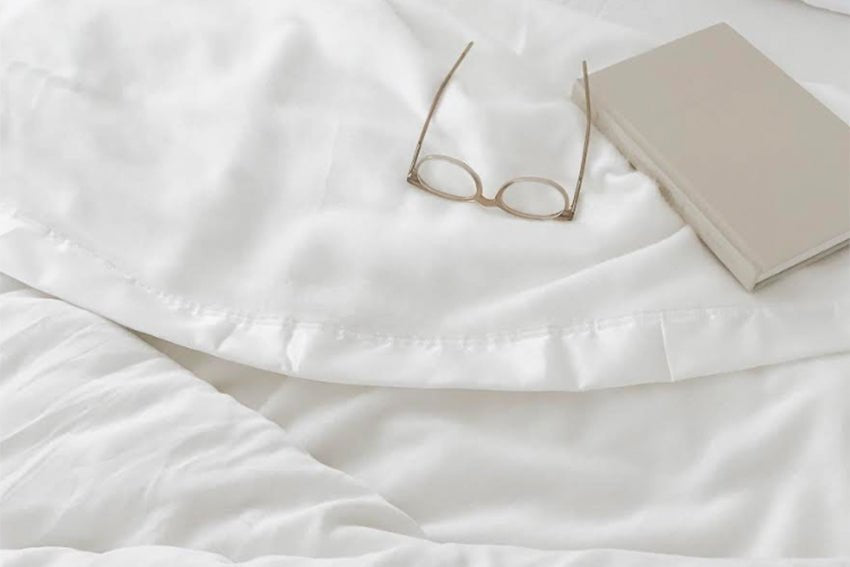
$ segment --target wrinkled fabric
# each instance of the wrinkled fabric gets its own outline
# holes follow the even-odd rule
[[[551,177],[571,187],[578,166],[585,118],[567,97],[584,58],[594,70],[650,47],[653,43],[626,30],[545,2],[506,3],[483,13],[466,4],[277,2],[195,4],[188,2],[137,3],[90,0],[69,4],[12,2],[3,14],[3,114],[0,210],[0,271],[135,329],[235,361],[314,380],[402,386],[572,391],[692,378],[845,351],[850,347],[850,255],[846,251],[788,275],[754,294],[746,293],[665,202],[651,180],[633,170],[600,134],[594,134],[581,202],[574,222],[533,222],[490,209],[438,199],[405,183],[405,175],[419,128],[440,79],[468,39],[477,41],[439,110],[424,150],[463,157],[479,171],[488,194],[510,177],[527,174]]]
[[[580,154],[584,115],[567,98],[584,58],[594,70],[710,22],[714,2],[695,13],[659,9],[663,2],[597,2],[601,15],[626,24],[635,11],[670,25],[648,36],[548,2],[411,2],[119,0],[5,0],[0,5],[0,559],[4,565],[548,565],[845,566],[850,558],[850,294],[847,251],[796,271],[751,295],[744,291],[664,202],[653,182],[637,172],[594,130],[579,214],[573,223],[536,223],[425,194],[404,182],[417,133],[438,82],[467,41],[476,41],[437,113],[424,150],[463,157],[482,175],[488,196],[506,179],[523,174],[549,176],[572,188]],[[770,19],[753,17],[763,3],[734,1],[743,32],[845,120],[850,120],[846,77],[835,76],[843,17],[795,3],[770,3]],[[816,37],[824,58],[806,58],[813,46],[784,40]]]
[[[668,384],[654,384],[589,392],[497,392],[370,387],[319,383],[252,369],[147,337],[151,344],[225,393],[287,429],[294,442],[322,462],[362,480],[408,513],[428,535],[443,541],[527,546],[548,549],[634,549],[686,556],[731,557],[847,557],[850,543],[850,414],[847,410],[850,360],[846,354]]]
[[[113,323],[0,275],[0,550],[4,566],[45,565],[421,565],[686,565],[719,566],[752,565],[754,556],[771,565],[846,565],[850,501],[847,480],[850,358],[846,356],[717,379],[594,392],[550,395],[374,388],[351,395],[340,386],[225,370],[238,401],[226,393],[225,381],[208,376],[221,392]],[[268,415],[283,419],[299,404],[311,409],[290,420],[294,434],[250,407],[250,395],[261,395]],[[311,396],[308,384],[332,389]]]

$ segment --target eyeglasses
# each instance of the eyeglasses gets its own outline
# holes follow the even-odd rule
[[[493,199],[484,196],[481,178],[468,164],[454,157],[438,154],[430,154],[420,158],[421,147],[429,126],[445,89],[457,69],[473,45],[470,41],[466,46],[441,83],[435,95],[420,134],[406,179],[412,185],[441,197],[457,201],[474,201],[486,207],[497,207],[510,214],[523,218],[540,220],[555,219],[568,221],[573,219],[580,193],[585,168],[590,136],[590,96],[586,62],[582,62],[586,123],[583,148],[577,180],[571,201],[564,187],[553,180],[544,177],[522,176],[511,179],[501,186]]]

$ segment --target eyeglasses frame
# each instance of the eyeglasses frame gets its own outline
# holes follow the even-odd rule
[[[508,213],[519,217],[536,220],[554,219],[568,221],[574,218],[583,180],[588,152],[591,127],[591,109],[589,83],[586,61],[582,61],[583,84],[585,92],[585,106],[586,124],[581,161],[572,201],[562,185],[548,178],[533,176],[520,176],[511,179],[501,186],[492,200],[483,195],[483,185],[479,176],[470,165],[459,159],[441,154],[429,154],[420,159],[423,142],[440,101],[447,86],[474,43],[470,41],[466,46],[438,87],[421,130],[407,175],[408,183],[428,192],[447,199],[458,201],[474,201],[486,207],[496,206]],[[563,197],[565,205],[561,212],[545,215],[530,214],[510,207],[504,200],[505,191],[512,185],[519,182],[536,182],[551,186]],[[460,196],[442,191],[428,184],[419,174],[418,170],[421,165],[430,160],[443,160],[461,167],[471,176],[476,190],[473,196]]]

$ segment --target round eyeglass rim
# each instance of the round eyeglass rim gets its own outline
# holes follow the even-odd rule
[[[523,218],[537,220],[547,220],[557,218],[561,216],[569,209],[570,201],[569,197],[565,189],[562,185],[551,179],[537,176],[519,176],[508,181],[499,188],[494,200],[499,208],[508,213]],[[543,214],[526,213],[512,207],[505,202],[504,197],[505,192],[513,185],[522,182],[532,182],[550,186],[558,192],[563,199],[564,204],[562,208],[555,213]]]
[[[475,201],[487,207],[495,206],[507,213],[517,217],[534,220],[548,220],[560,217],[569,209],[570,199],[566,190],[563,186],[552,179],[538,176],[520,176],[510,179],[500,187],[494,199],[483,197],[483,184],[479,175],[469,164],[457,158],[442,154],[428,154],[420,159],[414,167],[415,180],[422,189],[441,197],[451,200],[462,202]],[[505,193],[513,185],[522,182],[531,182],[546,185],[557,191],[563,200],[564,204],[562,208],[556,212],[547,214],[541,214],[527,213],[510,206],[505,200]],[[428,183],[421,173],[420,168],[426,161],[444,161],[456,165],[464,170],[472,178],[475,188],[475,193],[471,195],[457,195],[443,191]]]
[[[483,185],[480,178],[473,168],[461,160],[453,157],[441,154],[428,154],[419,160],[414,169],[416,175],[416,179],[422,188],[441,197],[452,200],[465,202],[472,201],[480,201],[483,194]],[[450,193],[444,192],[429,184],[423,177],[420,172],[420,168],[426,161],[446,161],[462,168],[470,175],[473,180],[475,187],[475,193],[469,196],[457,195]]]

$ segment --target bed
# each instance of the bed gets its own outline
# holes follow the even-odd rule
[[[435,198],[404,183],[408,162],[435,87],[466,41],[476,41],[429,132],[428,150],[463,156],[477,168],[488,192],[516,173],[574,178],[586,118],[568,99],[583,60],[596,69],[718,20],[730,23],[849,123],[850,81],[842,54],[850,49],[850,17],[790,1],[639,3],[582,1],[472,2],[193,2],[80,0],[72,3],[11,0],[0,6],[0,546],[3,565],[753,565],[843,565],[850,555],[850,256],[846,250],[790,274],[753,294],[745,292],[666,203],[653,182],[633,169],[608,141],[593,132],[580,214],[573,223],[533,222]]]

